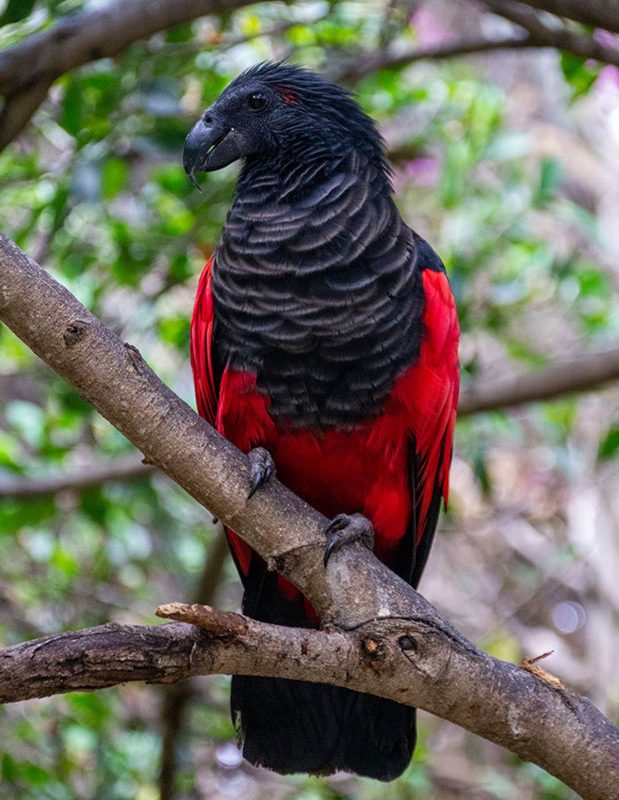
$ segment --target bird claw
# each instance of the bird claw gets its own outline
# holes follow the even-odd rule
[[[261,447],[256,447],[249,452],[248,456],[250,468],[251,483],[250,490],[247,496],[248,500],[255,494],[257,490],[267,482],[276,472],[275,464],[272,457],[268,451]]]
[[[327,541],[322,562],[326,568],[332,554],[345,545],[358,541],[365,545],[368,549],[373,550],[374,544],[374,530],[369,520],[359,513],[351,514],[339,514],[333,518],[325,530]]]

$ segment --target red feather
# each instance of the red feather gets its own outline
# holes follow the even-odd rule
[[[199,279],[190,329],[190,356],[193,375],[198,412],[210,424],[214,426],[217,409],[217,391],[214,380],[212,360],[212,339],[214,319],[214,314],[211,284],[211,269],[213,261],[212,256],[206,264]]]
[[[419,545],[425,536],[429,510],[438,487],[446,503],[459,383],[457,350],[459,333],[455,304],[445,273],[428,269],[422,270],[425,297],[424,334],[418,360],[398,378],[379,416],[352,430],[329,429],[320,434],[275,423],[269,414],[269,399],[257,390],[254,375],[225,368],[217,388],[212,364],[213,305],[210,276],[212,258],[207,264],[200,279],[191,327],[191,357],[199,413],[245,453],[260,444],[272,453],[281,481],[329,518],[341,512],[361,512],[370,519],[376,532],[376,556],[392,566],[394,550],[410,528],[416,514],[416,540]],[[252,550],[230,530],[231,546],[243,575],[249,572]],[[410,463],[411,442],[419,465],[411,490]],[[291,598],[297,591],[283,580],[282,589]]]

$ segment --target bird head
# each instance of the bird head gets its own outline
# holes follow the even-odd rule
[[[185,171],[196,186],[195,173],[218,170],[239,159],[275,159],[286,153],[291,154],[298,160],[316,153],[323,155],[343,152],[355,147],[362,151],[388,175],[388,169],[382,141],[373,120],[364,113],[348,91],[299,66],[280,62],[265,62],[248,69],[230,83],[213,104],[206,109],[187,137],[184,148],[183,159]]]

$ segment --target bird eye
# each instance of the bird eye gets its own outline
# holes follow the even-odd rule
[[[259,92],[255,92],[250,94],[247,101],[250,108],[254,110],[258,110],[264,108],[267,101],[266,97],[263,93]]]

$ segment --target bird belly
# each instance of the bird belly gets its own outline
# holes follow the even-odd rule
[[[362,513],[373,523],[376,536],[375,552],[379,558],[389,564],[390,554],[405,534],[411,511],[410,491],[408,485],[408,464],[407,433],[396,414],[380,416],[351,429],[332,428],[318,431],[294,427],[272,419],[269,413],[269,399],[257,390],[254,375],[226,369],[222,377],[217,429],[244,452],[261,445],[269,450],[275,461],[279,480],[329,519],[339,513]]]

